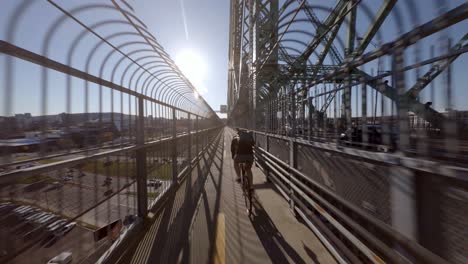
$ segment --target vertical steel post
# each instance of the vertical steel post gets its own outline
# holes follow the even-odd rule
[[[295,89],[296,83],[292,81],[290,90],[291,94],[291,120],[290,118],[291,124],[290,125],[291,131],[291,135],[289,136],[293,136],[295,137],[297,132],[296,121],[296,109],[297,105],[296,91],[296,87]]]
[[[178,172],[177,165],[177,130],[176,132],[177,124],[177,113],[175,108],[172,108],[173,123],[172,124],[172,142],[171,147],[172,153],[172,177],[173,183],[177,183],[177,176]]]
[[[454,109],[454,103],[452,81],[452,66],[450,63],[445,71],[443,89],[447,92],[445,93],[446,99],[446,109],[448,116],[443,124],[445,129],[444,136],[445,137],[444,144],[446,150],[449,157],[453,157],[458,151],[459,142],[457,141],[459,128],[457,127],[456,116],[456,112]],[[447,38],[447,51],[445,52],[450,52],[452,46],[452,42],[451,38]]]
[[[138,216],[142,217],[146,217],[147,213],[148,206],[147,191],[147,184],[146,149],[144,148],[139,148],[136,152],[136,174],[137,194],[137,198]],[[143,97],[138,97],[138,111],[137,138],[137,145],[141,147],[144,145],[144,101]]]
[[[270,138],[268,134],[265,134],[265,138],[266,144],[265,148],[267,153],[270,153]],[[266,172],[266,178],[267,182],[271,182],[270,176],[271,178],[270,173],[271,173],[269,169],[267,169]]]
[[[196,154],[198,157],[199,151],[199,116],[196,116],[195,128],[196,134],[196,138],[195,142],[196,146]]]
[[[415,214],[417,214],[417,218],[415,222],[417,236],[416,240],[424,247],[441,256],[444,256],[444,241],[440,208],[442,196],[442,191],[444,188],[444,182],[436,176],[426,173],[417,173],[415,179],[414,188],[415,186],[416,207]]]
[[[313,121],[313,99],[310,95],[308,90],[307,94],[308,100],[308,139],[311,140],[312,140]]]
[[[420,202],[426,200],[420,195],[426,191],[415,189],[419,186],[425,185],[418,182],[420,177],[416,177],[414,172],[404,168],[394,166],[391,169],[391,189],[392,211],[392,226],[398,231],[411,238],[415,238],[418,236],[416,228],[422,224],[425,220],[415,215],[421,213],[421,209],[426,207]],[[399,136],[399,150],[407,151],[409,144],[408,103],[404,96],[406,91],[404,73],[401,71],[404,65],[404,57],[402,49],[397,49],[393,55],[392,65],[393,79],[398,95],[396,102],[398,118]],[[405,254],[401,248],[396,249]]]
[[[417,240],[417,213],[419,205],[417,203],[417,199],[415,189],[415,177],[413,172],[404,168],[395,166],[390,168],[390,198],[392,227],[399,232],[409,238]]]
[[[366,81],[364,77],[361,77],[361,94],[362,96],[361,105],[362,131],[362,141],[366,143],[369,141],[368,138],[367,116],[367,85]]]
[[[405,79],[404,72],[401,71],[404,65],[404,59],[403,50],[397,50],[393,56],[393,67],[392,71],[394,72],[393,79],[394,77],[397,92],[398,96],[396,103],[397,107],[399,134],[399,147],[398,145],[400,151],[407,151],[410,143],[409,138],[409,132],[408,106],[408,102],[405,96],[406,90],[405,83]]]
[[[293,139],[290,139],[288,143],[289,143],[289,166],[293,168],[297,168],[297,162],[296,157],[297,149],[297,145],[294,141]],[[294,195],[295,195],[292,187],[290,186],[289,191],[290,197],[290,210],[291,208],[293,214],[295,214],[295,209],[294,211],[295,206],[294,201]],[[291,178],[294,177],[293,173],[291,172],[289,172],[289,178],[290,184],[291,186]]]
[[[191,119],[191,115],[192,114],[188,113],[188,126],[187,130],[188,136],[188,158],[189,166],[191,166],[192,152],[192,132],[191,125],[192,127]]]
[[[263,131],[267,133],[269,130],[269,115],[270,111],[269,110],[270,106],[269,97],[268,95],[266,101],[264,104],[264,124]]]
[[[249,118],[246,123],[246,127],[251,129],[255,129],[255,117],[256,113],[255,104],[256,97],[255,96],[257,82],[257,78],[256,67],[254,69],[254,64],[257,58],[257,52],[253,52],[257,49],[256,41],[258,37],[258,32],[254,29],[257,25],[256,21],[257,17],[256,13],[257,11],[257,0],[248,0],[249,22],[249,63],[250,65],[248,74],[249,76],[248,92],[249,106],[248,108]],[[255,73],[251,72],[254,71]]]
[[[357,0],[352,0],[348,2],[348,9],[352,8],[351,12],[347,15],[348,27],[347,44],[345,52],[346,57],[351,58],[353,55],[355,45],[356,21],[356,16],[357,12],[356,7],[353,6]],[[351,107],[352,87],[350,87],[352,82],[351,77],[351,72],[348,68],[347,76],[345,78],[344,85],[348,87],[344,89],[344,112],[346,123],[346,128],[351,128],[352,124],[352,114]]]

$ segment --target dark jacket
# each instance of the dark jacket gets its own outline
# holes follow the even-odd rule
[[[239,155],[253,155],[253,148],[255,144],[255,141],[252,134],[250,133],[241,133],[238,141],[236,154]]]
[[[234,136],[231,142],[231,154],[233,158],[234,158],[236,154],[239,141],[239,136],[235,135],[237,136]]]

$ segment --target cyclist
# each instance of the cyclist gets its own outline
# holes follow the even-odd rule
[[[252,191],[253,181],[253,177],[251,169],[254,161],[254,157],[253,148],[255,144],[255,141],[252,133],[245,130],[238,130],[238,135],[234,137],[231,143],[231,152],[233,155],[234,163],[234,167],[237,177],[236,181],[240,183],[240,164],[243,163],[246,175],[249,182],[249,187],[250,185]]]
[[[240,182],[241,178],[240,180],[239,166],[236,166],[235,161],[236,154],[238,146],[241,130],[240,128],[236,128],[237,134],[235,134],[231,142],[231,154],[232,158],[234,161],[234,166],[236,173],[237,176],[236,179],[237,182]]]

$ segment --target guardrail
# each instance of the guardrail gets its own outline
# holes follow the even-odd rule
[[[408,158],[398,154],[380,153],[344,147],[331,143],[320,143],[255,131],[257,161],[285,198],[290,202],[292,210],[306,222],[323,240],[340,262],[364,263],[448,263],[446,259],[457,257],[456,252],[461,252],[456,248],[451,248],[452,243],[466,228],[466,224],[459,220],[463,212],[456,212],[454,205],[448,202],[467,191],[467,169],[426,160]]]
[[[97,263],[126,263],[134,256],[136,248],[141,240],[153,225],[152,219],[166,206],[169,201],[178,190],[184,181],[188,178],[188,174],[192,172],[192,169],[196,168],[199,162],[203,157],[205,155],[212,155],[213,152],[216,151],[220,140],[223,135],[223,129],[213,130],[209,138],[210,138],[209,142],[191,161],[190,166],[185,167],[182,171],[180,171],[175,182],[170,186],[166,192],[161,195],[158,200],[157,200],[149,206],[149,211],[148,218],[143,218],[128,227],[115,243],[100,257]]]

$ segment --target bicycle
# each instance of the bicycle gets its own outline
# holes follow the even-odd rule
[[[249,180],[248,180],[244,165],[246,164],[243,162],[239,164],[240,168],[241,177],[241,181],[243,192],[243,197],[244,195],[246,205],[248,209],[247,210],[247,211],[249,215],[252,214],[252,192]]]

